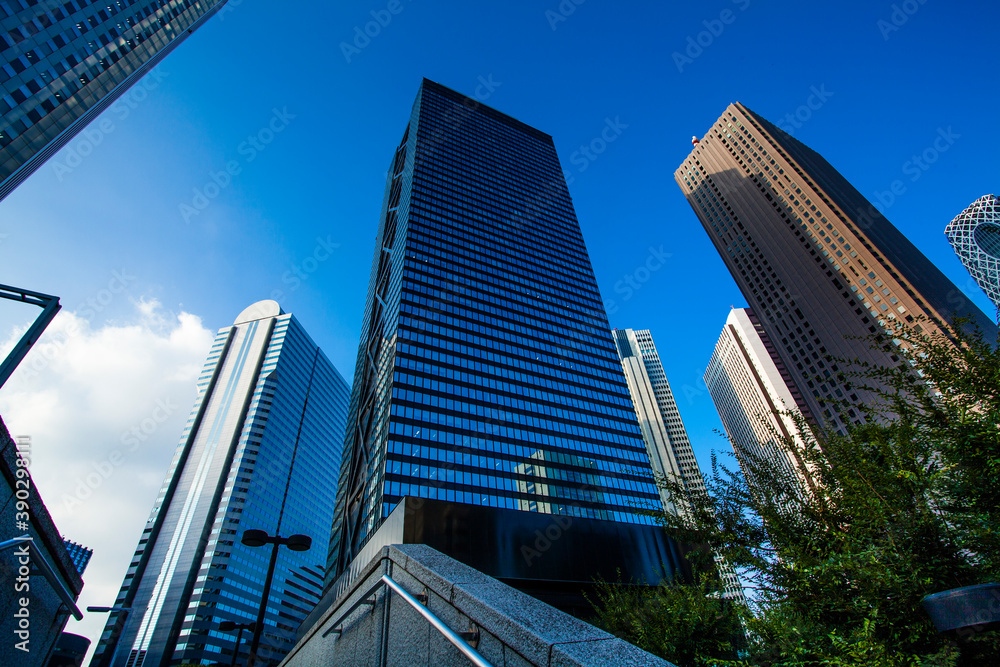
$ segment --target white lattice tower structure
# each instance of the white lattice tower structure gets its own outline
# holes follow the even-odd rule
[[[997,196],[990,194],[979,198],[947,225],[945,233],[958,256],[971,275],[1000,310],[1000,207]]]

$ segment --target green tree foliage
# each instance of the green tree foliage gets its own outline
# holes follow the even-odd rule
[[[673,495],[685,497],[692,510],[687,516],[663,515],[663,524],[674,537],[688,543],[704,544],[740,570],[753,593],[752,614],[745,620],[750,644],[741,656],[745,665],[1000,665],[1000,631],[970,628],[957,635],[939,635],[919,603],[925,595],[963,586],[1000,581],[1000,352],[978,332],[967,332],[960,321],[935,335],[900,327],[894,341],[874,339],[871,344],[893,346],[903,361],[893,369],[854,363],[850,381],[872,392],[878,399],[863,409],[865,419],[846,434],[814,431],[815,441],[799,444],[787,442],[814,480],[808,487],[781,475],[766,461],[743,457],[740,471],[727,468],[713,458],[706,496],[691,496],[676,479],[661,482]],[[612,621],[614,596],[607,594],[601,623],[629,640],[642,636],[628,629],[634,615]],[[665,647],[661,650],[648,649],[681,665],[714,664],[678,657]],[[706,647],[701,655],[710,655],[714,645]]]
[[[712,666],[738,665],[743,664],[736,660],[742,637],[741,609],[732,602],[721,598],[721,587],[715,577],[703,572],[692,585],[673,586],[666,582],[655,588],[614,585],[599,581],[595,592],[598,600],[595,624],[653,654],[667,657],[679,665]]]

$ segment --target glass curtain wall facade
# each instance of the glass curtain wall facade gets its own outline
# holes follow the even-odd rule
[[[93,549],[84,546],[64,538],[64,543],[72,561],[81,577],[83,574],[93,554]]]
[[[633,523],[651,523],[634,505],[658,506],[659,498],[581,232],[551,136],[425,78],[388,174],[358,357],[328,570],[329,587],[403,496]]]
[[[257,665],[276,665],[292,646],[297,627],[319,600],[326,565],[323,547],[329,540],[335,486],[340,462],[349,391],[345,381],[292,315],[282,313],[275,301],[262,301],[247,308],[232,326],[219,330],[198,382],[199,395],[114,605],[133,608],[127,625],[120,615],[112,616],[96,650],[91,666],[110,665],[117,641],[121,642],[113,667],[161,667],[169,664],[231,662],[238,633],[218,631],[219,621],[252,622],[257,618],[271,547],[251,548],[240,543],[246,529],[263,529],[271,535],[309,534],[315,547],[303,553],[280,548],[266,615]]]
[[[1000,199],[994,195],[985,195],[974,202],[946,226],[945,234],[959,258],[974,279],[1000,311]]]
[[[997,326],[864,197],[820,155],[740,103],[731,104],[675,172],[676,181],[696,213],[802,395],[813,418],[836,431],[863,418],[852,406],[839,416],[830,404],[862,405],[873,397],[847,380],[841,359],[854,359],[880,366],[894,366],[902,361],[893,345],[873,349],[866,339],[876,334],[899,346],[890,333],[896,323],[917,325],[926,330],[938,330],[933,320],[946,321],[956,313],[970,316],[989,337],[995,334]]]
[[[37,2],[12,0],[0,3],[0,46],[3,62],[0,79],[0,200],[31,174],[111,104],[226,2],[222,0],[80,0]]]

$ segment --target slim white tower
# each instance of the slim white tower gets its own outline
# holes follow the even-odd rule
[[[613,333],[635,408],[641,431],[648,450],[653,469],[657,474],[680,477],[689,491],[705,493],[705,485],[678,410],[677,405],[649,330],[616,329]],[[679,510],[661,489],[661,497],[665,511],[674,512]]]
[[[689,492],[694,495],[707,493],[704,481],[662,364],[649,330],[615,329],[613,333],[619,356],[622,362],[636,414],[654,472],[669,478],[680,478]],[[716,563],[725,585],[725,597],[745,602],[742,586],[733,568],[720,557],[716,557]],[[675,514],[685,512],[684,508],[661,489],[661,500],[665,511]]]
[[[804,402],[759,323],[749,308],[731,310],[704,377],[709,391],[737,457],[749,477],[745,461],[749,455],[758,460],[771,462],[792,478],[797,476],[805,488],[811,483],[798,456],[785,445],[789,438],[802,446],[812,436],[801,431],[795,417],[808,417]]]

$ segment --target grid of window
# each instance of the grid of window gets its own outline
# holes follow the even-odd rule
[[[380,386],[388,404],[365,447],[369,463],[352,484],[345,470],[340,484],[351,487],[338,502],[338,526],[352,545],[331,556],[340,570],[404,495],[507,508],[642,523],[650,522],[634,508],[656,505],[659,499],[587,252],[550,137],[425,79],[401,147],[406,156],[396,214],[403,216],[392,225],[393,177],[389,181],[364,330],[374,331],[384,303],[396,316],[380,337],[393,344]],[[378,291],[379,264],[385,261],[383,248],[392,248],[394,282],[386,280],[387,291]],[[348,495],[366,498],[351,511]],[[357,530],[342,527],[355,511]],[[363,400],[352,398],[352,410],[362,411]],[[362,350],[373,349],[363,338]]]
[[[159,661],[167,656],[176,663],[230,662],[238,633],[218,631],[221,619],[245,624],[256,619],[271,549],[249,548],[239,541],[244,530],[253,528],[284,536],[299,533],[311,536],[317,547],[306,552],[280,551],[266,614],[260,664],[276,665],[293,644],[297,627],[320,599],[325,569],[323,546],[328,541],[347,412],[348,385],[291,314],[276,314],[221,330],[209,353],[199,384],[200,393],[119,595],[117,604],[137,609],[115,667],[121,667],[129,658]],[[111,640],[114,619],[110,619],[96,656],[114,650]],[[161,584],[164,562],[176,561],[171,579]],[[215,455],[204,453],[214,440],[220,442]]]
[[[7,181],[18,169],[39,157],[44,161],[75,133],[59,136],[68,128],[80,129],[124,91],[119,85],[134,80],[161,59],[173,46],[223,4],[225,0],[69,0],[65,2],[27,2],[23,0],[0,1],[0,48],[4,63],[0,70],[0,183],[0,195],[9,191],[16,183]],[[18,183],[28,174],[18,174]],[[58,145],[51,143],[59,137]]]
[[[678,407],[668,381],[660,358],[649,330],[636,330],[634,334],[637,348],[652,385],[655,397],[677,461],[686,486],[694,492],[706,492],[704,481],[685,428],[681,419]]]
[[[719,184],[709,177],[704,165],[698,164],[693,153],[686,163],[685,185],[693,191],[689,197],[705,214],[706,227],[711,229],[719,245],[725,244],[725,257],[749,285],[755,298],[754,306],[772,320],[786,326],[792,334],[784,338],[791,360],[806,377],[803,382],[816,399],[845,399],[844,387],[839,386],[839,369],[796,304],[795,291],[790,291],[771,263],[776,259],[769,255],[743,223],[733,209],[733,200],[752,191],[753,185],[741,179],[736,187]],[[810,246],[810,240],[796,229],[800,225],[808,228],[808,222],[800,222],[800,214],[808,221],[811,217],[800,204],[798,212],[783,203],[783,199],[771,187],[763,169],[771,176],[784,178],[790,187],[795,188],[795,184],[768,152],[747,130],[747,125],[731,111],[713,127],[714,137],[750,177],[752,183],[758,185],[765,198],[818,263],[822,260]],[[835,427],[840,425],[828,408],[823,414]],[[877,328],[864,317],[864,322],[874,334]],[[835,280],[832,270],[825,270],[827,277]],[[814,224],[827,223],[826,217],[822,217]],[[748,137],[739,136],[740,132],[746,133]],[[843,289],[838,280],[836,286]]]
[[[613,333],[614,339],[623,368],[628,379],[636,414],[641,424],[650,459],[656,472],[675,479],[679,478],[691,494],[706,494],[706,487],[658,353],[649,330],[616,329]],[[742,585],[733,567],[719,556],[715,555],[716,565],[725,585],[724,597],[745,602]],[[664,490],[661,495],[663,511],[674,513],[688,512],[688,503],[679,502]]]
[[[64,544],[71,559],[78,573],[82,576],[93,553],[92,549],[79,544],[64,538]]]
[[[788,385],[788,377],[761,327],[748,309],[734,309],[730,314],[704,375],[705,382],[736,454],[741,463],[748,454],[760,461],[768,461],[789,479],[807,484],[799,472],[795,457],[785,446],[786,439],[792,437],[802,446],[810,434],[801,434],[795,420],[790,417],[789,412],[803,413],[798,407],[795,387]]]
[[[871,335],[882,336],[898,319],[912,324],[917,314],[940,319],[950,316],[956,288],[819,155],[740,104],[731,105],[675,173],[675,177],[763,326],[807,404],[809,415],[835,429],[844,427],[828,404],[863,401],[864,392],[850,385],[836,359],[859,359],[877,364],[897,364],[901,357],[892,348],[884,353],[871,350],[862,338]],[[860,422],[861,416],[849,408],[845,419]],[[991,326],[983,315],[980,326]]]

